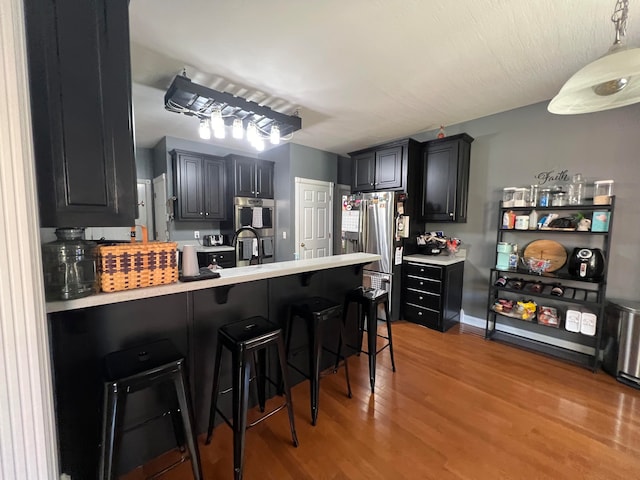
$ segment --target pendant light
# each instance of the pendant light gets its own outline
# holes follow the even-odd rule
[[[617,0],[611,20],[615,27],[615,39],[613,44],[605,55],[582,68],[569,79],[548,105],[548,111],[555,114],[577,114],[601,111],[629,105],[640,101],[640,48],[627,49],[623,42],[626,31],[626,26],[629,0]]]

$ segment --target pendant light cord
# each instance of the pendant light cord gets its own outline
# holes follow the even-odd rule
[[[615,44],[619,44],[621,42],[621,38],[625,36],[626,34],[627,18],[628,14],[629,0],[617,0],[611,19],[615,26],[616,32]]]

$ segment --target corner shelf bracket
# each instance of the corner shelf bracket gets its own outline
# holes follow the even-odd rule
[[[225,286],[219,286],[214,288],[215,296],[217,305],[218,304],[226,304],[228,300],[228,296],[229,292],[234,285],[227,285]]]
[[[300,282],[301,286],[306,287],[310,285],[310,283],[311,279],[316,272],[314,271],[310,271],[312,272],[305,272],[300,274]]]

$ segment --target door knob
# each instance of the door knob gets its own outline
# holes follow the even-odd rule
[[[300,246],[304,248],[305,247],[305,243],[301,243]]]

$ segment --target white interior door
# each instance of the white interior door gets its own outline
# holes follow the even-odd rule
[[[135,225],[143,225],[147,227],[148,235],[150,240],[155,238],[153,211],[153,197],[151,180],[147,179],[138,179],[137,184],[138,206],[138,216],[135,221]]]
[[[164,173],[153,179],[153,186],[154,220],[155,228],[154,239],[162,241],[169,241],[169,222],[171,218],[170,212],[168,210],[168,202],[166,174]]]
[[[295,229],[295,250],[297,258],[306,259],[328,256],[333,254],[332,236],[333,224],[333,183],[295,177],[295,194],[296,198],[295,209],[296,224]]]

